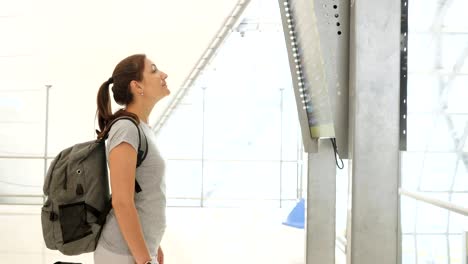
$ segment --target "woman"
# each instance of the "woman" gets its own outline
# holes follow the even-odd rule
[[[98,109],[97,113],[100,130],[98,134],[102,138],[107,124],[116,118],[123,115],[131,116],[139,123],[140,131],[144,132],[148,142],[148,153],[142,164],[136,169],[138,144],[139,140],[137,127],[129,120],[118,120],[111,128],[106,146],[110,176],[112,195],[112,209],[107,218],[94,255],[95,264],[111,263],[116,264],[133,264],[156,263],[163,264],[164,260],[163,253],[160,244],[166,226],[165,211],[166,200],[165,196],[164,163],[156,147],[154,134],[148,123],[148,118],[155,104],[164,97],[170,94],[166,82],[168,75],[158,69],[154,63],[143,54],[137,54],[126,58],[117,65],[108,81],[104,82],[98,91],[97,100]],[[109,89],[112,85],[113,97],[116,103],[125,107],[112,115]],[[135,178],[141,187],[141,192],[135,194]]]

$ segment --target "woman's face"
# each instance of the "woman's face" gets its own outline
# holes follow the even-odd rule
[[[149,59],[145,59],[145,65],[143,75],[143,79],[141,83],[142,85],[142,91],[145,97],[149,97],[157,101],[162,98],[170,94],[170,91],[167,86],[166,80],[168,76],[167,74],[158,69],[156,65]]]

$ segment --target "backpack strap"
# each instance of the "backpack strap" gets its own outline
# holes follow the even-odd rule
[[[139,137],[138,149],[137,158],[137,163],[136,167],[139,167],[145,159],[148,153],[147,148],[148,148],[148,144],[147,139],[143,131],[142,132],[140,128],[138,125],[137,121],[133,118],[129,116],[122,116],[113,120],[106,128],[105,135],[103,136],[103,140],[107,139],[111,128],[117,121],[122,120],[128,120],[132,122],[137,128],[138,133]]]
[[[105,129],[105,134],[102,139],[102,140],[106,140],[110,131],[111,128],[117,121],[122,120],[128,120],[132,122],[137,128],[139,139],[138,145],[137,162],[136,167],[138,168],[142,163],[145,159],[148,153],[148,142],[145,134],[140,128],[138,125],[137,121],[133,118],[129,116],[122,116],[113,120]],[[137,180],[135,178],[135,192],[138,193],[142,191],[142,189]]]
[[[139,136],[138,150],[137,157],[137,162],[136,167],[138,168],[142,163],[145,159],[148,153],[148,144],[147,139],[143,131],[140,131],[140,127],[138,126],[137,122],[134,118],[127,116],[122,116],[113,120],[105,129],[105,133],[102,139],[97,139],[103,141],[108,138],[108,134],[113,124],[120,120],[124,119],[129,120],[136,126]],[[108,214],[112,208],[112,196],[100,214],[96,222],[97,224],[102,226],[105,222]],[[135,178],[135,192],[138,193],[142,191],[141,187]]]

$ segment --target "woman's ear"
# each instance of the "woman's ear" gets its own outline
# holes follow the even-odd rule
[[[130,88],[132,93],[136,95],[137,94],[141,94],[143,92],[143,88],[141,86],[137,81],[133,80],[130,83]]]

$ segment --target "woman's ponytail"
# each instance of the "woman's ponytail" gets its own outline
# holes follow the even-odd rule
[[[102,137],[105,130],[105,128],[108,123],[113,117],[111,106],[109,87],[110,83],[111,83],[111,79],[109,79],[109,80],[103,83],[99,89],[97,96],[97,114],[99,127],[100,131],[96,131],[98,134],[98,138]]]

